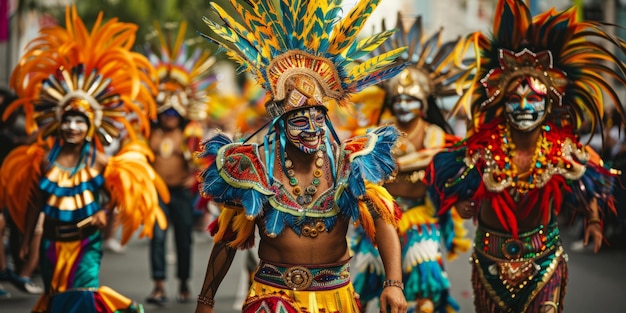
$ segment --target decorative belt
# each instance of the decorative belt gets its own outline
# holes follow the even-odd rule
[[[64,222],[46,217],[44,220],[43,229],[43,237],[47,239],[58,241],[74,241],[83,239],[97,232],[98,228],[89,224],[91,217],[89,217],[77,223],[73,222]]]
[[[490,257],[502,260],[514,260],[540,257],[539,256],[545,252],[554,248],[560,240],[559,232],[556,223],[552,223],[545,228],[543,225],[531,231],[520,234],[517,239],[513,238],[510,234],[501,233],[487,229],[480,225],[476,231],[475,244],[475,249]]]
[[[344,286],[350,283],[349,259],[340,263],[316,265],[291,265],[271,263],[262,260],[258,266],[254,278],[257,282],[280,288],[302,291],[315,291],[330,290]]]

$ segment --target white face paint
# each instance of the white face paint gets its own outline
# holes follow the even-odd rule
[[[286,134],[288,140],[302,151],[308,154],[312,154],[319,150],[322,144],[325,133],[325,118],[323,110],[313,107],[292,112],[288,114],[286,118]]]
[[[62,138],[68,143],[80,143],[85,140],[89,126],[85,117],[80,115],[64,115],[60,126]]]
[[[407,123],[411,121],[417,117],[422,116],[422,110],[423,106],[422,101],[410,96],[406,95],[400,95],[395,97],[392,106],[394,116],[402,123]]]
[[[516,129],[523,131],[531,131],[537,128],[544,120],[546,116],[547,98],[536,91],[528,84],[520,83],[516,89],[510,91],[506,97],[505,102],[505,109],[507,118],[512,126]]]

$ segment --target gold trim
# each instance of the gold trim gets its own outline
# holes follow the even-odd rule
[[[525,312],[530,304],[537,294],[540,291],[553,275],[564,253],[564,250],[562,246],[558,246],[557,250],[555,253],[555,257],[549,266],[547,266],[546,273],[544,273],[540,282],[539,281],[527,299],[521,312]],[[492,299],[501,309],[510,311],[510,308],[506,307],[505,302],[497,295],[495,291],[486,279],[482,268],[479,263],[476,253],[479,250],[475,250],[471,258],[478,273],[479,278],[482,284],[485,288]],[[540,256],[532,259],[535,260],[542,257]]]

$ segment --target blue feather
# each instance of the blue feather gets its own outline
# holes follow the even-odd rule
[[[351,177],[359,176],[371,182],[377,183],[381,183],[388,179],[395,169],[395,162],[391,153],[391,149],[399,136],[399,132],[394,126],[385,126],[371,130],[370,133],[377,135],[376,142],[367,145],[373,145],[372,149],[368,154],[356,156],[351,163]]]
[[[458,194],[460,200],[468,199],[472,195],[473,191],[477,190],[482,181],[482,176],[476,168],[470,171],[464,179],[460,179],[460,175],[466,170],[466,166],[463,160],[466,148],[449,151],[440,152],[433,157],[432,163],[434,175],[434,180],[429,186],[429,190],[428,194],[432,196],[431,200],[437,211],[440,209],[441,201],[438,196],[440,191],[447,195],[454,194]],[[446,186],[450,182],[450,186]],[[456,183],[451,183],[458,180]]]
[[[241,198],[242,205],[243,205],[246,211],[246,215],[251,216],[257,217],[261,213],[264,206],[267,202],[267,198],[268,197],[253,189],[249,189],[244,192]]]
[[[285,225],[284,217],[285,213],[277,210],[270,210],[266,213],[265,222],[265,229],[266,233],[272,235],[276,235],[280,234],[283,230]]]
[[[432,58],[434,53],[438,51],[437,47],[439,44],[439,42],[441,35],[442,30],[441,29],[436,33],[434,34],[424,43],[421,55],[420,56],[420,60],[425,60],[427,64],[428,63],[431,63]]]
[[[348,216],[353,220],[356,221],[358,220],[360,216],[358,206],[358,198],[347,189],[349,188],[344,188],[337,199],[337,204],[341,209],[343,215]]]
[[[232,141],[229,137],[221,133],[216,135],[210,139],[201,144],[203,147],[197,156],[200,158],[204,158],[217,155],[219,149],[228,144],[232,143]]]
[[[294,35],[295,23],[294,18],[297,18],[294,16],[292,16],[292,11],[291,7],[295,4],[294,3],[290,3],[285,0],[281,0],[280,2],[280,6],[282,13],[282,24],[284,28],[286,34],[293,39]]]
[[[365,185],[363,181],[363,175],[361,172],[361,167],[353,162],[351,165],[351,170],[346,182],[347,188],[351,194],[357,197],[364,195],[366,191]]]

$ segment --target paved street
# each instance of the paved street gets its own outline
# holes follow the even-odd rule
[[[626,248],[622,244],[621,247],[611,247],[594,256],[589,252],[569,252],[569,263],[570,277],[565,304],[565,312],[595,312],[616,313],[625,312],[624,297],[626,293]],[[142,302],[152,289],[148,266],[148,241],[135,239],[128,244],[125,254],[105,253],[100,283],[111,287],[125,295]],[[466,255],[461,255],[457,261],[451,263],[447,266],[453,285],[453,294],[461,306],[461,312],[472,312],[471,291],[469,280],[469,266]],[[238,311],[233,309],[235,295],[241,273],[243,253],[238,255],[216,298],[216,313],[233,313]],[[194,295],[200,289],[212,243],[204,234],[196,234],[196,239],[194,244],[193,277],[191,283]],[[172,261],[168,269],[167,294],[170,300],[164,307],[145,304],[145,313],[158,312],[193,312],[196,303],[176,303],[175,298],[178,283],[173,279],[175,267]],[[3,281],[4,288],[12,293],[12,298],[0,300],[0,313],[27,313],[38,298],[20,292]],[[564,240],[567,251],[571,242],[570,235],[564,230]],[[169,250],[173,248],[170,241]],[[368,313],[377,311],[371,309]]]

